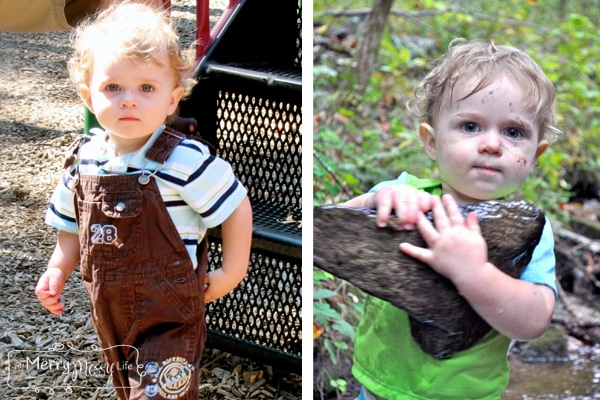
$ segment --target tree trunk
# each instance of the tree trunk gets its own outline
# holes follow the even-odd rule
[[[374,0],[373,7],[366,20],[364,36],[360,46],[357,62],[359,91],[362,94],[365,90],[370,78],[373,67],[377,62],[381,40],[391,7],[394,0]]]

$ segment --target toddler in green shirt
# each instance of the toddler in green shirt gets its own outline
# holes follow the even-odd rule
[[[519,279],[510,278],[488,261],[486,243],[479,228],[476,213],[462,217],[457,205],[504,198],[519,188],[537,164],[537,160],[561,133],[555,126],[555,88],[540,68],[526,53],[515,48],[482,41],[466,41],[459,39],[452,42],[433,70],[419,83],[409,109],[416,114],[420,123],[418,132],[428,156],[439,164],[439,180],[420,180],[403,172],[396,180],[381,183],[367,193],[350,200],[345,206],[376,208],[378,225],[385,226],[393,209],[399,218],[399,229],[418,229],[427,244],[427,249],[407,243],[400,243],[401,251],[425,263],[452,281],[459,292],[493,329],[477,344],[446,359],[437,359],[423,352],[411,337],[407,314],[389,303],[370,296],[356,333],[353,374],[363,386],[358,399],[424,399],[437,400],[500,399],[508,384],[509,368],[506,356],[511,339],[529,340],[540,337],[552,317],[556,295],[552,230],[548,221],[530,262]],[[425,218],[424,213],[433,210],[434,225]]]

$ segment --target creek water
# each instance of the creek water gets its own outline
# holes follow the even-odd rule
[[[569,360],[564,362],[552,363],[525,363],[517,359],[513,353],[510,357],[511,369],[511,377],[509,386],[501,400],[548,400],[552,399],[569,400],[591,400],[600,399],[600,346],[591,347],[582,345],[579,341],[569,338],[568,342]]]

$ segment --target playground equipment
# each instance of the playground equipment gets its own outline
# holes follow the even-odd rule
[[[209,337],[207,345],[294,370],[301,367],[301,319],[302,309],[301,286],[301,221],[302,217],[301,162],[302,157],[301,46],[302,9],[300,0],[230,0],[229,5],[213,28],[209,28],[209,0],[197,0],[196,36],[198,40],[197,53],[199,62],[196,74],[198,81],[189,99],[181,104],[180,116],[196,119],[200,135],[215,147],[217,154],[231,163],[237,176],[247,188],[253,210],[253,242],[248,275],[231,294],[207,306]],[[209,268],[220,266],[220,233],[217,229],[209,232]]]

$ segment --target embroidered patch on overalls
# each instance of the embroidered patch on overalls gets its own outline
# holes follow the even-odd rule
[[[145,369],[147,374],[152,377],[153,384],[147,385],[144,391],[148,397],[152,397],[159,393],[164,399],[177,399],[183,396],[189,390],[194,366],[187,362],[186,358],[178,357],[173,357],[163,361],[160,366],[154,362],[148,362]]]
[[[114,225],[107,225],[93,224],[90,228],[93,235],[91,239],[92,243],[97,244],[104,244],[113,245],[119,248],[123,248],[123,243],[119,240],[118,236],[117,229]]]

